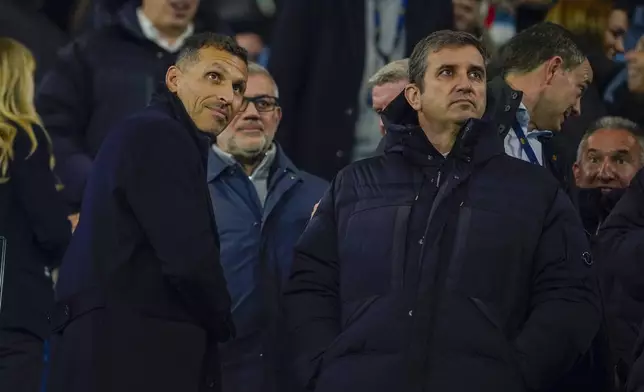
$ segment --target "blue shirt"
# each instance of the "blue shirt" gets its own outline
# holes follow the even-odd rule
[[[516,116],[517,122],[520,124],[528,142],[532,148],[538,160],[539,164],[543,166],[543,149],[541,143],[538,139],[539,136],[547,135],[551,135],[552,131],[537,131],[539,130],[528,131],[528,126],[530,119],[527,109],[523,103],[521,103],[517,111]],[[506,135],[504,142],[504,147],[506,154],[525,161],[530,162],[529,158],[521,146],[520,140],[513,129]]]

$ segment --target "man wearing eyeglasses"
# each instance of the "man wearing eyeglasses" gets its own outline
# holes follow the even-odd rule
[[[258,64],[250,63],[248,69],[249,73],[245,97],[247,105],[218,136],[210,154],[207,177],[221,243],[220,256],[232,301],[232,312],[237,331],[237,339],[222,346],[220,351],[222,364],[224,392],[261,392],[281,390],[290,390],[284,383],[292,379],[285,369],[280,368],[284,337],[279,334],[284,330],[279,319],[282,287],[290,272],[294,246],[309,218],[313,206],[322,196],[328,185],[326,181],[297,169],[274,139],[282,115],[278,97],[278,88],[269,72]]]

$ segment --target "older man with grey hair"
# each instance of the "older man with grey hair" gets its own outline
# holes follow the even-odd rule
[[[613,190],[626,188],[635,174],[644,164],[644,136],[639,126],[632,121],[625,118],[607,116],[599,119],[590,127],[583,137],[579,146],[576,161],[573,166],[573,170],[576,185],[581,188],[599,188],[604,194]]]
[[[386,65],[379,70],[369,79],[368,83],[371,88],[372,106],[375,112],[380,115],[383,111],[403,90],[408,83],[408,75],[409,59],[400,59],[392,62]],[[379,115],[379,123],[381,135],[385,135],[385,128],[381,118]]]
[[[239,113],[218,137],[210,153],[207,177],[221,244],[220,257],[232,301],[232,315],[237,331],[237,339],[222,346],[220,351],[222,367],[222,392],[259,392],[275,390],[291,390],[287,384],[290,378],[281,359],[284,337],[280,332],[279,304],[280,292],[290,270],[294,245],[306,225],[313,205],[322,196],[328,185],[326,181],[298,169],[274,140],[282,116],[277,85],[267,70],[255,63],[249,63],[247,87],[244,98],[248,103],[245,110]]]
[[[632,121],[622,117],[605,116],[599,119],[588,129],[582,138],[578,148],[576,161],[573,165],[573,172],[576,186],[580,189],[578,199],[578,204],[584,225],[589,235],[594,236],[602,223],[618,201],[636,173],[644,164],[644,134],[638,125]]]

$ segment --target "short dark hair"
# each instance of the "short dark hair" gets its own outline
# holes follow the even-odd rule
[[[203,32],[187,38],[177,57],[176,64],[179,66],[183,64],[195,62],[199,60],[199,51],[203,48],[209,47],[225,51],[243,60],[245,64],[248,64],[248,55],[246,50],[237,44],[237,43],[232,37],[220,34],[209,32]]]
[[[418,42],[415,46],[412,53],[409,58],[409,82],[416,84],[422,91],[423,87],[423,81],[428,65],[428,54],[437,52],[447,47],[456,48],[471,46],[475,47],[483,57],[484,61],[487,61],[487,53],[484,46],[478,38],[471,34],[461,31],[441,30],[432,33]]]
[[[507,42],[499,53],[500,64],[504,75],[511,72],[524,73],[531,72],[553,57],[558,56],[562,58],[564,69],[570,70],[580,65],[586,60],[586,56],[572,33],[561,26],[550,22],[543,22],[532,26],[520,32]]]

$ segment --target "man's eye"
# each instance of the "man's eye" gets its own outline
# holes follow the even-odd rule
[[[595,164],[599,162],[599,159],[596,157],[590,157],[589,160],[591,163]]]
[[[266,100],[257,100],[256,103],[260,109],[265,109],[269,107],[270,107],[270,103]]]
[[[452,71],[448,69],[444,69],[439,72],[439,75],[450,76],[452,75]]]
[[[206,75],[206,76],[208,79],[214,82],[219,82],[221,79],[219,74],[212,72],[211,72]]]
[[[478,80],[482,80],[483,78],[483,76],[481,72],[477,71],[472,71],[474,72],[470,72],[470,77],[474,78]]]
[[[234,92],[239,94],[243,94],[245,91],[245,86],[242,84],[234,84],[233,87]]]

